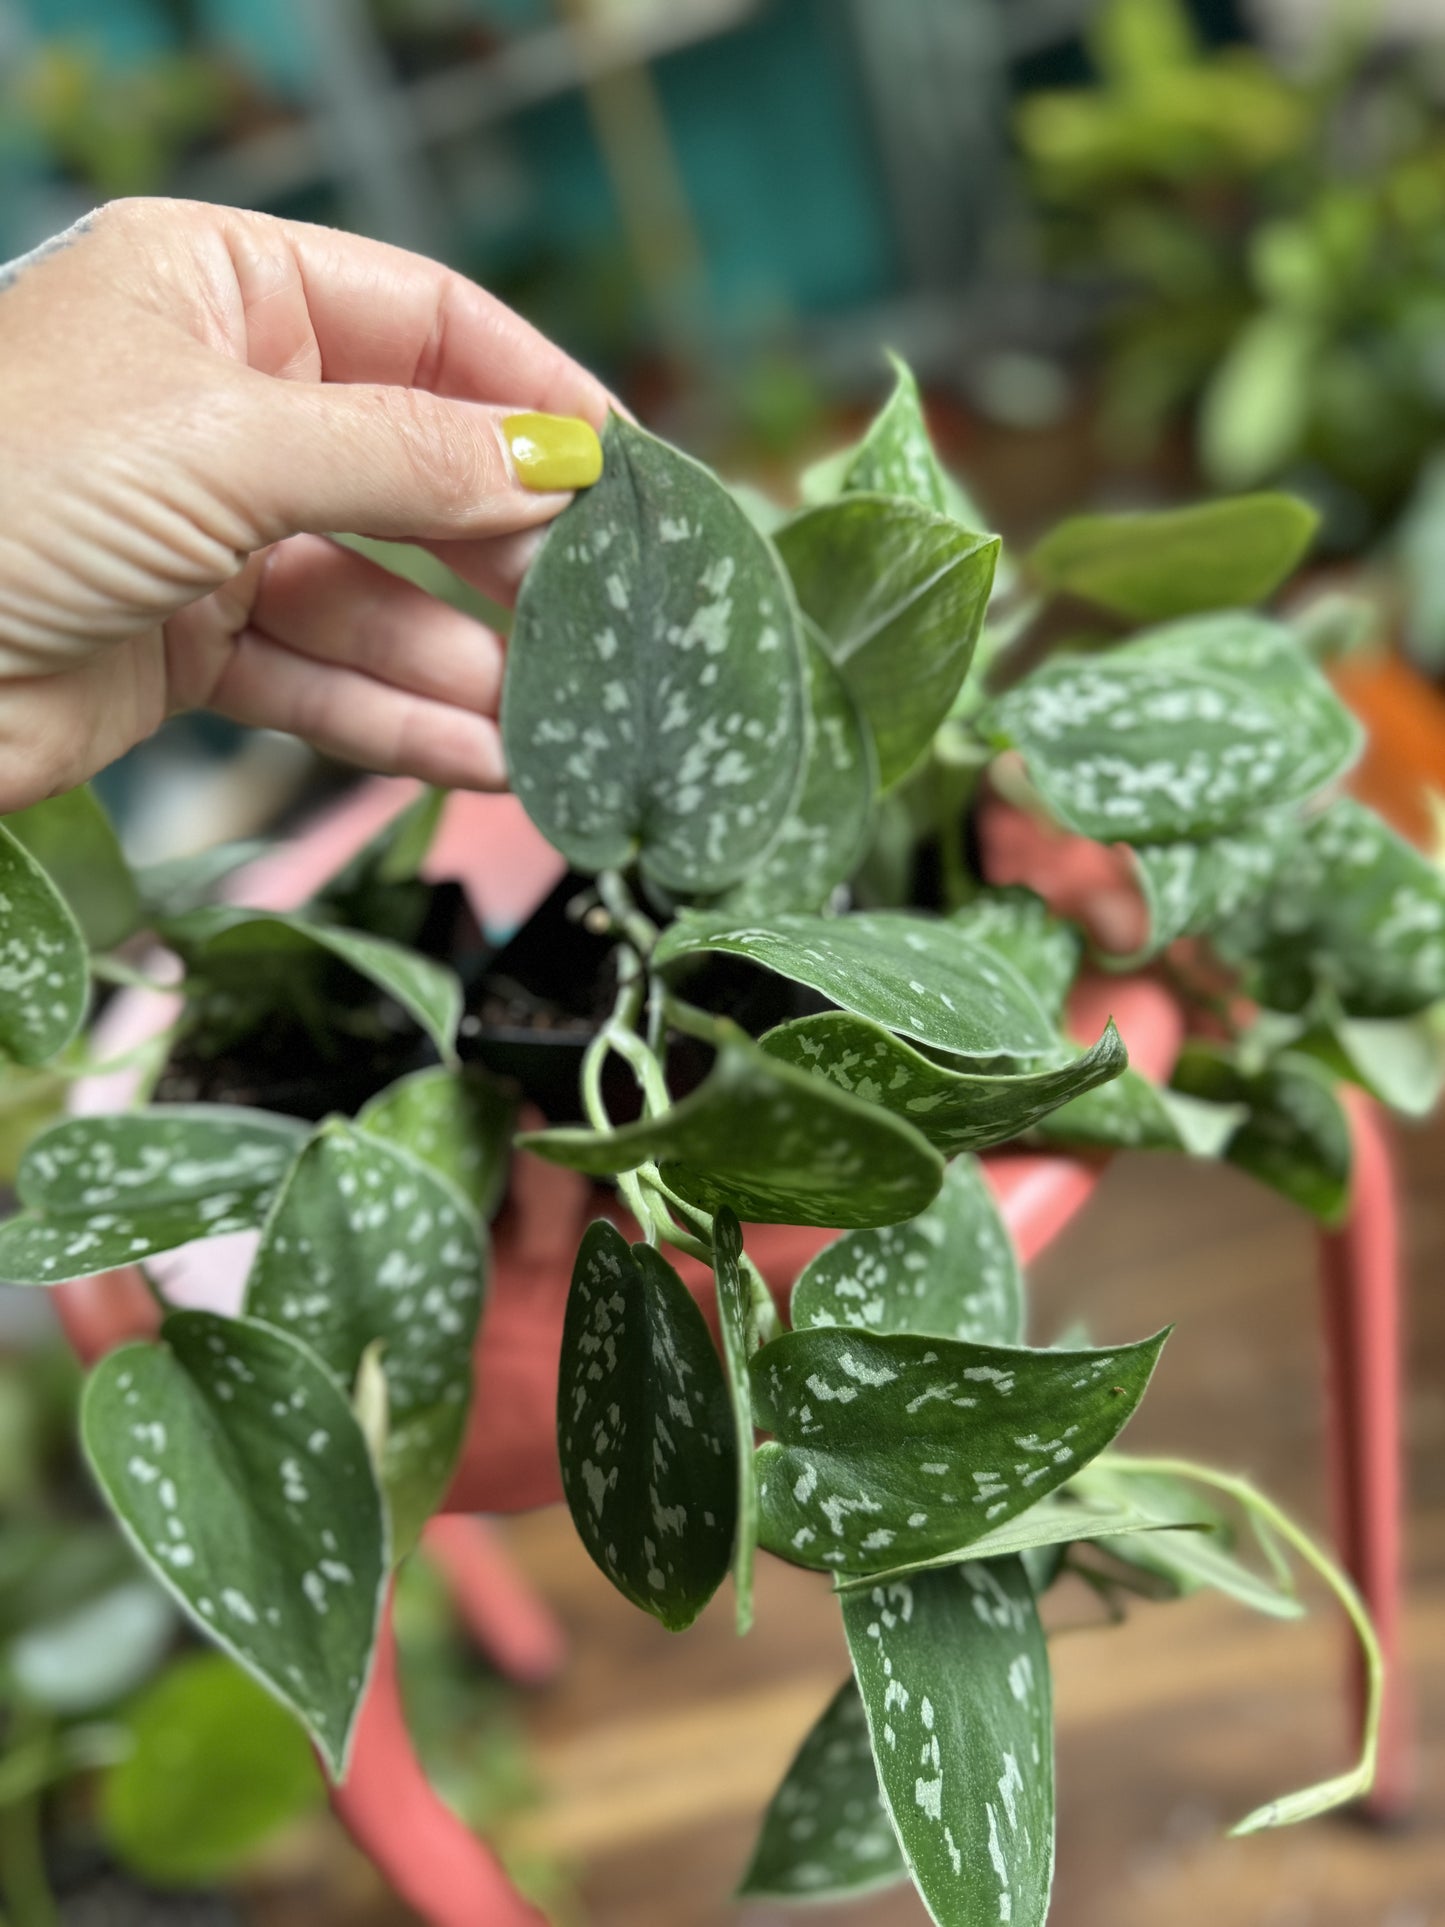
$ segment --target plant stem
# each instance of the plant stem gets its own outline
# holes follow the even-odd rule
[[[41,1827],[42,1803],[40,1788],[40,1784],[21,1785],[13,1797],[0,1807],[0,1891],[20,1927],[58,1927],[59,1916],[46,1873]],[[17,1715],[15,1738],[20,1740],[22,1753],[38,1752],[49,1759],[55,1748],[50,1722]]]
[[[93,954],[90,960],[91,973],[99,981],[120,987],[139,988],[162,993],[174,993],[179,987],[177,982],[163,982],[146,974],[118,957],[104,954]]]
[[[1367,1689],[1363,1739],[1359,1759],[1351,1771],[1258,1808],[1230,1829],[1234,1836],[1300,1822],[1365,1795],[1373,1784],[1376,1771],[1385,1674],[1383,1655],[1367,1610],[1352,1581],[1304,1530],[1246,1480],[1181,1460],[1140,1458],[1110,1454],[1111,1469],[1129,1474],[1189,1479],[1213,1488],[1233,1499],[1251,1521],[1288,1546],[1333,1592],[1353,1626],[1365,1659]]]
[[[596,879],[597,893],[617,928],[643,957],[649,956],[658,936],[658,928],[638,907],[622,875],[616,871],[603,871]]]

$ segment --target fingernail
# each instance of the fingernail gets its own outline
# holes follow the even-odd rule
[[[592,426],[580,418],[529,412],[507,416],[502,424],[518,479],[523,487],[538,492],[568,491],[592,486],[601,476],[603,464],[601,442]]]

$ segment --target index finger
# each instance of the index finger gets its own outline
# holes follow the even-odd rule
[[[557,414],[581,416],[600,428],[614,404],[604,384],[500,301],[452,269],[397,247],[338,230],[222,209],[219,217],[245,312],[247,359],[262,372],[337,382],[419,387],[448,398],[515,404]]]

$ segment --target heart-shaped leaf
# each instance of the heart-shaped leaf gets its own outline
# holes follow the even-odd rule
[[[1317,1060],[1299,1053],[1283,1053],[1261,1071],[1245,1072],[1225,1051],[1194,1041],[1184,1050],[1174,1072],[1174,1083],[1181,1093],[1221,1106],[1242,1106],[1245,1114],[1229,1138],[1223,1155],[1231,1162],[1328,1223],[1338,1222],[1348,1206],[1353,1159],[1350,1126],[1331,1075]]]
[[[1048,1655],[1031,1587],[1021,1561],[1001,1560],[928,1574],[846,1595],[842,1603],[844,1625],[871,1736],[879,1783],[917,1887],[938,1927],[977,1927],[984,1922],[1009,1922],[1012,1927],[1042,1927],[1047,1916],[1054,1855],[1053,1729]]]
[[[636,860],[664,888],[690,893],[715,893],[744,875],[765,851],[794,804],[802,774],[806,691],[795,605],[776,553],[721,484],[698,464],[616,417],[605,430],[603,477],[559,516],[523,583],[509,645],[502,709],[503,736],[513,787],[534,823],[574,867],[591,872]]]
[[[879,1786],[865,1714],[855,1678],[848,1678],[803,1741],[769,1805],[752,1858],[738,1890],[740,1897],[819,1901],[847,1899],[907,1879],[907,1867]]]
[[[757,1423],[774,1438],[758,1449],[762,1544],[780,1557],[818,1569],[866,1574],[930,1559],[968,1546],[1056,1489],[1114,1439],[1141,1398],[1167,1333],[1112,1351],[1041,1351],[967,1344],[936,1338],[819,1327],[785,1334],[760,1351],[752,1365]]]
[[[1030,985],[1042,1006],[1055,1018],[1059,1016],[1078,970],[1083,944],[1077,927],[1053,915],[1036,893],[1021,887],[983,889],[948,920],[1004,956]]]
[[[736,915],[761,916],[773,911],[817,910],[823,906],[839,883],[846,881],[866,853],[874,823],[878,764],[872,741],[843,680],[823,649],[811,624],[804,621],[811,717],[807,760],[802,791],[768,852],[724,898],[725,909]]]
[[[1258,825],[1237,834],[1198,842],[1163,843],[1134,849],[1133,858],[1150,921],[1146,942],[1131,956],[1119,959],[1120,967],[1134,967],[1166,948],[1174,939],[1204,933],[1240,915],[1267,893],[1299,836],[1293,819]]]
[[[483,1298],[486,1260],[475,1218],[460,1195],[430,1168],[407,1153],[335,1118],[320,1128],[292,1167],[270,1215],[247,1285],[246,1313],[303,1341],[348,1389],[369,1347],[378,1345],[387,1388],[388,1425],[381,1469],[398,1554],[408,1551],[447,1488],[464,1432],[472,1385],[471,1354]]]
[[[698,1307],[672,1267],[649,1245],[630,1246],[610,1222],[590,1225],[578,1253],[565,1315],[558,1400],[558,1438],[564,1491],[577,1531],[591,1557],[619,1591],[674,1632],[688,1627],[711,1598],[727,1570],[733,1546],[737,1495],[734,1428],[723,1370]]]
[[[1124,1075],[1128,1056],[1112,1022],[1092,1048],[1056,1067],[1022,1074],[1003,1075],[947,1069],[878,1025],[847,1012],[827,1012],[794,1020],[767,1033],[760,1042],[763,1051],[826,1079],[865,1102],[881,1105],[906,1119],[946,1156],[980,1150],[1012,1140],[1079,1096]]]
[[[893,496],[853,494],[802,512],[779,530],[776,539],[804,614],[817,625],[875,740],[883,785],[895,784],[918,760],[951,707],[967,674],[989,599],[999,548],[998,538],[975,534],[917,504]]]
[[[1226,615],[1173,624],[1103,656],[1065,657],[1046,662],[992,705],[979,725],[996,747],[1019,749],[1036,788],[1061,824],[1103,841],[1162,842],[1217,835],[1250,825],[1263,813],[1302,801],[1349,766],[1360,748],[1360,730],[1287,629],[1259,618]]]
[[[1268,598],[1300,563],[1318,528],[1319,514],[1305,502],[1282,493],[1258,493],[1149,513],[1080,515],[1057,525],[1029,556],[1030,570],[1047,587],[1077,596],[1137,622],[1155,622],[1206,611],[1250,606]]]
[[[942,1180],[943,1162],[921,1136],[906,1124],[766,1055],[734,1026],[718,1024],[719,1057],[702,1086],[663,1114],[607,1133],[565,1128],[521,1136],[517,1143],[561,1164],[597,1177],[629,1170],[649,1160],[664,1161],[666,1178],[686,1199],[714,1212],[727,1205],[745,1220],[843,1228],[894,1222],[912,1216],[935,1196]]]
[[[431,1067],[400,1079],[373,1097],[357,1115],[356,1124],[370,1135],[395,1144],[440,1172],[466,1199],[483,1220],[490,1220],[502,1201],[509,1169],[511,1133],[517,1106],[510,1092],[476,1065],[459,1070]]]
[[[295,1120],[258,1111],[215,1107],[167,1106],[146,1112],[68,1119],[39,1136],[25,1152],[16,1187],[26,1212],[0,1226],[0,1278],[19,1284],[50,1284],[133,1263],[192,1242],[260,1225],[307,1131]]]
[[[198,1625],[297,1715],[313,1736],[335,1778],[341,1778],[370,1665],[387,1568],[385,1520],[366,1444],[341,1388],[316,1358],[289,1335],[249,1321],[185,1311],[167,1318],[159,1343],[125,1346],[102,1359],[88,1382],[80,1416],[85,1452],[106,1499],[147,1564]]]
[[[167,943],[181,955],[190,973],[203,980],[267,972],[278,958],[294,957],[314,948],[330,953],[393,999],[428,1033],[444,1057],[453,1058],[462,1004],[461,984],[452,970],[395,942],[314,919],[303,912],[271,913],[227,905],[209,905],[168,920],[160,927]]]
[[[687,916],[666,929],[653,955],[659,969],[711,951],[738,956],[814,989],[842,1008],[932,1047],[966,1058],[1039,1057],[1057,1048],[1057,1033],[1029,986],[1008,961],[948,921],[904,912],[874,911],[835,917],[777,915],[752,924],[721,917]]]
[[[1024,1335],[1023,1281],[1013,1244],[975,1158],[959,1158],[947,1168],[939,1195],[923,1213],[902,1225],[849,1233],[810,1260],[793,1287],[790,1315],[795,1330],[825,1325],[877,1332],[910,1332],[987,1345],[1019,1345]]]
[[[4,824],[0,822],[0,1053],[25,1066],[39,1065],[58,1054],[78,1032],[85,1016],[89,985],[89,965],[84,939],[71,911],[50,877]]]
[[[725,1206],[715,1216],[713,1226],[713,1261],[719,1324],[728,1390],[732,1408],[737,1457],[737,1527],[732,1559],[739,1634],[749,1631],[753,1617],[753,1579],[758,1530],[758,1508],[754,1454],[755,1440],[749,1360],[754,1349],[751,1292],[743,1270],[743,1244],[741,1228],[735,1213]]]
[[[71,908],[87,944],[94,950],[110,949],[134,932],[140,920],[141,906],[137,886],[109,818],[87,785],[36,804],[5,819],[7,827],[43,868]]]
[[[1256,994],[1275,1009],[1299,1010],[1320,990],[1330,993],[1348,1017],[1383,1018],[1410,1016],[1445,996],[1445,876],[1369,809],[1350,798],[1340,798],[1304,828],[1267,899],[1219,937],[1224,954],[1249,962]]]

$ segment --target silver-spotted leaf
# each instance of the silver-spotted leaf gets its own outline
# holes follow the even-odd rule
[[[369,1134],[395,1144],[433,1168],[456,1187],[483,1220],[491,1219],[501,1202],[509,1170],[511,1133],[517,1106],[510,1092],[476,1065],[456,1070],[435,1066],[404,1077],[375,1095],[357,1115],[357,1125]]]
[[[1056,1019],[1060,1014],[1079,967],[1084,943],[1077,927],[1053,915],[1036,893],[1021,887],[983,889],[949,918],[972,938],[985,943],[1004,956],[1027,981],[1044,1008]]]
[[[1218,835],[1253,824],[1261,814],[1301,802],[1348,767],[1360,748],[1360,730],[1288,630],[1260,618],[1233,615],[1184,621],[1150,633],[1104,656],[1070,656],[1049,660],[995,702],[980,721],[994,746],[1019,749],[1035,787],[1058,820],[1071,830],[1103,841],[1166,842]]]
[[[1157,622],[1207,611],[1246,607],[1267,599],[1299,565],[1318,527],[1319,514],[1303,501],[1282,493],[1256,493],[1157,512],[1079,515],[1054,527],[1028,558],[1031,571],[1045,586],[1085,599],[1136,622]]]
[[[925,1211],[906,1223],[847,1234],[812,1259],[794,1284],[789,1315],[794,1329],[834,1325],[876,1332],[911,1332],[988,1345],[1017,1345],[1023,1342],[1025,1318],[1022,1276],[1014,1246],[976,1159],[961,1157],[948,1166],[939,1195]]]
[[[26,1211],[0,1226],[0,1278],[20,1284],[50,1284],[137,1262],[191,1242],[255,1227],[262,1222],[289,1167],[305,1139],[306,1127],[294,1120],[260,1111],[220,1107],[166,1106],[147,1111],[63,1120],[29,1146],[17,1177],[17,1193]]]
[[[735,1213],[725,1206],[715,1216],[713,1226],[713,1258],[719,1326],[733,1417],[737,1459],[737,1524],[732,1561],[739,1633],[749,1631],[753,1616],[753,1579],[758,1530],[758,1512],[754,1452],[755,1440],[749,1360],[754,1350],[752,1296],[743,1268],[743,1244],[741,1228]]]
[[[1274,1009],[1298,1010],[1320,991],[1328,992],[1347,1016],[1380,1019],[1414,1015],[1445,995],[1445,874],[1407,843],[1365,805],[1342,797],[1303,828],[1267,899],[1220,936],[1221,951],[1250,965],[1252,989]]]
[[[1091,1092],[1124,1074],[1128,1055],[1112,1022],[1094,1046],[1060,1066],[1023,1073],[1000,1074],[952,1069],[934,1061],[876,1023],[839,1010],[797,1019],[768,1032],[761,1041],[763,1051],[830,1081],[861,1100],[883,1106],[907,1120],[946,1156],[985,1149],[1014,1139],[1083,1093]]]
[[[141,919],[141,906],[138,888],[109,818],[87,785],[44,800],[5,819],[6,826],[38,861],[69,905],[91,950],[109,950],[134,932]]]
[[[58,1054],[75,1036],[84,1020],[89,986],[89,964],[83,935],[60,891],[20,841],[0,821],[0,1054],[23,1066],[39,1065]]]
[[[1243,1116],[1229,1136],[1223,1154],[1231,1162],[1328,1223],[1338,1222],[1348,1207],[1352,1166],[1352,1140],[1349,1122],[1330,1071],[1312,1057],[1295,1052],[1282,1053],[1260,1071],[1245,1071],[1224,1051],[1199,1041],[1186,1046],[1174,1070],[1174,1085],[1183,1094],[1215,1105],[1243,1107]]]
[[[982,1923],[1008,1922],[1011,1927],[1042,1927],[1047,1916],[1054,1858],[1054,1795],[1051,1679],[1045,1642],[1028,1576],[1018,1560],[1002,1560],[926,1574],[848,1594],[842,1602],[844,1626],[868,1723],[879,1782],[916,1886],[938,1927],[982,1927]]]
[[[819,910],[865,856],[873,830],[877,784],[877,760],[872,739],[844,682],[804,618],[810,709],[809,743],[802,791],[768,851],[722,901],[729,912],[750,917],[775,911]]]
[[[369,1347],[378,1344],[386,1383],[388,1420],[381,1468],[398,1554],[409,1549],[446,1490],[464,1433],[472,1386],[471,1354],[483,1298],[486,1258],[476,1219],[463,1198],[426,1163],[335,1118],[318,1130],[291,1169],[269,1217],[248,1281],[245,1304],[248,1315],[292,1334],[308,1346],[348,1389]]]
[[[202,981],[262,975],[278,961],[317,948],[331,954],[394,1000],[426,1031],[444,1057],[453,1057],[462,1003],[461,984],[452,970],[400,944],[320,920],[302,912],[274,913],[227,905],[207,905],[167,920],[161,927],[165,939],[182,957],[190,971]]]
[[[1166,1334],[1110,1351],[1047,1351],[971,1344],[910,1334],[820,1327],[787,1333],[765,1347],[752,1362],[757,1423],[773,1437],[758,1450],[762,1545],[794,1563],[837,1572],[875,1572],[958,1552],[1054,1491],[1114,1439],[1142,1397]]]
[[[779,530],[776,539],[804,615],[816,623],[876,743],[883,785],[892,786],[917,762],[950,709],[967,675],[989,599],[999,550],[998,538],[976,534],[910,501],[884,495],[853,494],[804,511]]]
[[[126,1346],[105,1356],[90,1377],[81,1408],[82,1439],[89,1462],[113,1511],[146,1563],[200,1627],[302,1720],[337,1778],[342,1776],[371,1661],[387,1568],[385,1520],[367,1448],[341,1388],[313,1354],[287,1334],[249,1321],[185,1311],[167,1319],[158,1343]]]
[[[653,1159],[663,1163],[665,1177],[685,1198],[712,1212],[728,1206],[745,1220],[843,1228],[896,1222],[921,1210],[938,1192],[944,1166],[937,1152],[909,1125],[765,1054],[735,1027],[719,1026],[719,1056],[702,1086],[665,1113],[607,1133],[565,1127],[522,1137],[517,1142],[558,1163],[594,1176],[612,1175]]]
[[[524,581],[510,638],[502,710],[503,735],[513,788],[539,830],[580,870],[624,867],[636,859],[664,888],[689,893],[716,893],[745,874],[769,846],[797,796],[805,745],[803,657],[792,595],[773,548],[709,471],[630,424],[614,417],[604,435],[604,475],[558,518]]]
[[[850,1676],[809,1731],[770,1803],[747,1871],[739,1887],[740,1897],[822,1901],[848,1899],[907,1879],[907,1867],[878,1784],[866,1718],[855,1679]]]
[[[670,1264],[650,1245],[630,1246],[609,1221],[591,1224],[579,1249],[565,1315],[558,1397],[558,1438],[564,1493],[579,1535],[592,1559],[623,1595],[676,1632],[691,1624],[716,1591],[729,1566],[736,1522],[737,1476],[734,1426],[723,1369],[698,1306]]]
[[[778,914],[752,924],[724,917],[690,916],[678,919],[662,936],[653,957],[659,969],[714,951],[737,956],[814,989],[842,1008],[928,1046],[970,1059],[1042,1057],[1057,1048],[1057,1032],[1029,985],[1006,959],[950,921],[899,911],[872,911],[833,917]]]
[[[1146,845],[1132,853],[1149,920],[1148,936],[1138,951],[1119,962],[1133,967],[1159,952],[1178,938],[1206,933],[1246,911],[1267,893],[1298,839],[1298,828],[1291,819],[1257,824],[1237,833],[1205,840]]]
[[[1046,1143],[1070,1148],[1102,1150],[1162,1150],[1208,1159],[1220,1156],[1246,1114],[1242,1105],[1207,1102],[1158,1085],[1130,1067],[1116,1078],[1096,1086],[1042,1118],[1034,1127],[1035,1134]]]
[[[895,375],[895,388],[857,446],[848,452],[842,468],[840,493],[862,492],[907,498],[938,514],[950,513],[950,497],[945,476],[928,432],[917,382],[911,370],[898,356],[888,356]]]

